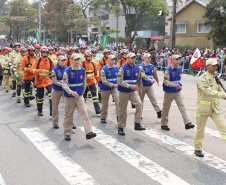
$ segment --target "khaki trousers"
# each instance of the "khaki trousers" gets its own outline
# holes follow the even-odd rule
[[[188,115],[185,107],[183,102],[183,98],[181,94],[181,91],[177,92],[164,92],[164,99],[162,112],[161,125],[164,126],[168,124],[168,115],[172,101],[175,100],[178,107],[181,113],[183,118],[184,124],[190,123],[191,122],[190,119],[189,115]]]
[[[226,142],[226,124],[225,119],[223,113],[217,114],[212,108],[212,113],[209,115],[202,115],[196,114],[196,131],[194,141],[195,146],[195,150],[202,150],[202,144],[204,140],[204,132],[207,120],[209,116],[210,116],[216,125],[224,141]]]
[[[102,97],[102,101],[101,114],[101,119],[106,119],[108,115],[108,108],[109,98],[111,94],[113,98],[115,103],[116,109],[116,114],[118,117],[119,106],[119,102],[117,89],[115,87],[114,89],[103,91],[103,89],[101,93]]]
[[[9,85],[10,81],[9,83],[11,75],[7,74],[5,75],[4,76],[4,80],[5,90],[9,90]]]
[[[157,102],[155,95],[154,88],[151,86],[144,86],[143,85],[141,98],[142,104],[146,93],[152,105],[156,112],[162,111],[161,110]]]
[[[136,109],[134,121],[136,123],[140,123],[142,112],[142,103],[137,91],[129,92],[120,92],[119,90],[119,110],[118,127],[120,128],[124,128],[126,127],[127,109],[128,101],[130,100],[135,107]]]
[[[51,98],[52,96],[52,121],[53,125],[54,125],[58,124],[59,112],[58,110],[59,104],[61,97],[63,97],[63,90],[56,90],[52,89]]]
[[[85,133],[87,134],[91,132],[92,132],[91,124],[89,119],[88,116],[85,106],[85,104],[83,96],[82,95],[77,98],[71,97],[64,97],[64,104],[65,108],[64,119],[64,124],[63,122],[64,128],[64,135],[71,135],[73,126],[73,116],[75,108],[76,107],[79,114],[83,123],[85,129]]]

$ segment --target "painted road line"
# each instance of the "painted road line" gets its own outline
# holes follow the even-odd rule
[[[204,152],[205,156],[204,158],[196,157],[194,154],[194,147],[181,141],[170,136],[169,136],[150,128],[146,129],[148,130],[140,131],[151,137],[159,140],[165,144],[167,144],[184,153],[195,158],[200,161],[210,166],[222,171],[222,172],[226,173],[226,161],[223,160],[206,152]]]
[[[1,174],[0,175],[0,185],[6,185],[6,184]]]
[[[36,127],[37,128],[21,128],[22,131],[45,157],[52,163],[67,181],[72,185],[88,185],[97,184],[89,174],[87,174],[85,170],[80,166],[64,152],[53,142],[49,140],[49,138],[44,135],[41,130]]]
[[[123,159],[128,163],[144,173],[151,178],[161,184],[166,185],[173,185],[178,184],[182,185],[186,185],[189,184],[174,174],[155,163],[146,157],[137,152],[129,147],[113,138],[95,127],[92,127],[94,131],[97,135],[95,138],[96,140],[117,155]],[[84,129],[83,127],[78,127],[83,131],[84,133]]]

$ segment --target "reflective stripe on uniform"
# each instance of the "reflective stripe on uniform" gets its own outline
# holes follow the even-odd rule
[[[223,93],[221,92],[218,93],[218,98],[222,98]]]
[[[204,138],[200,139],[194,139],[194,141],[200,143],[204,141]]]
[[[222,136],[222,138],[225,142],[226,140],[226,136]]]
[[[84,85],[82,84],[84,83],[81,83],[77,84],[70,84],[67,86],[72,87],[76,87]]]
[[[200,101],[200,104],[207,105],[211,105],[211,102],[207,101]]]
[[[17,73],[22,74],[23,74],[23,71],[17,71]]]
[[[46,76],[48,76],[48,74],[44,73],[39,73],[39,75]]]
[[[25,67],[24,70],[26,72],[27,67]]]
[[[200,117],[200,114],[196,113],[196,117]]]
[[[117,81],[117,78],[109,79],[107,77],[107,81]]]
[[[219,102],[218,98],[216,101],[215,99],[215,104],[218,104]]]
[[[130,83],[136,83],[137,80],[124,80],[125,82]]]
[[[169,81],[171,82],[175,84],[176,84],[180,83],[180,79],[179,81]]]

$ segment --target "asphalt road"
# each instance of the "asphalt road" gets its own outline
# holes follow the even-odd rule
[[[91,99],[88,99],[87,109],[94,130],[97,134],[97,138],[90,140],[86,140],[81,121],[76,111],[74,121],[77,127],[74,131],[70,142],[65,141],[63,137],[63,100],[60,104],[60,112],[59,123],[60,129],[56,130],[52,128],[51,119],[49,115],[48,100],[47,95],[45,97],[43,117],[38,117],[37,113],[35,100],[31,101],[31,108],[25,108],[23,103],[17,104],[16,99],[11,97],[12,93],[5,94],[2,85],[0,88],[0,185],[59,185],[77,184],[124,185],[141,185],[170,184],[175,185],[186,184],[199,185],[203,184],[208,185],[222,185],[226,184],[226,146],[220,136],[216,126],[210,118],[207,123],[203,150],[206,157],[200,159],[194,156],[193,138],[196,130],[185,130],[182,117],[174,101],[171,107],[169,117],[169,122],[170,132],[162,131],[160,127],[160,122],[149,100],[145,97],[142,125],[148,129],[143,132],[133,130],[134,111],[128,103],[127,125],[125,137],[118,135],[114,103],[110,99],[109,104],[109,112],[107,124],[100,124],[100,116],[95,114]],[[189,75],[182,76],[184,102],[193,123],[195,123],[195,108],[197,95],[196,82],[197,78]],[[162,86],[154,84],[155,93],[159,103],[162,108],[163,96]],[[226,111],[226,100],[220,100],[221,107]],[[163,81],[163,71],[158,73],[161,85]]]

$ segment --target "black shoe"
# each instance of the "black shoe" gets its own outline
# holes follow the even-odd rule
[[[47,92],[44,94],[48,96],[48,92]]]
[[[73,123],[73,129],[76,129],[76,127]]]
[[[70,141],[71,139],[70,135],[65,135],[64,138],[66,141]]]
[[[157,118],[161,118],[162,111],[158,111],[160,112],[157,112]]]
[[[55,129],[59,129],[59,125],[57,124],[56,124],[52,127]]]
[[[131,103],[132,108],[136,108],[134,104]]]
[[[28,104],[25,104],[25,107],[30,107],[30,106],[29,102]]]
[[[87,95],[88,98],[92,98],[92,95],[90,94]]]
[[[30,96],[29,99],[31,100],[35,99],[35,96]]]
[[[185,125],[185,129],[195,128],[194,127],[196,126],[190,123],[188,123]]]
[[[100,109],[98,110],[96,110],[96,114],[100,114],[101,113]]]
[[[16,93],[14,93],[13,92],[12,97],[15,97],[16,95]]]
[[[195,150],[194,154],[199,157],[204,157],[204,155],[201,150]]]
[[[140,118],[143,119],[143,117]]]
[[[123,128],[118,128],[118,134],[122,136],[125,136],[125,133]]]
[[[169,131],[170,129],[166,124],[165,126],[161,126],[161,129],[164,130]]]
[[[50,112],[50,116],[52,116],[52,112]]]
[[[5,93],[9,93],[9,90],[6,90]]]
[[[101,119],[101,123],[106,124],[106,122],[107,124],[106,119]]]
[[[38,116],[43,116],[43,113],[42,112],[38,112]]]
[[[146,130],[146,128],[143,128],[140,123],[135,123],[134,128],[134,130],[140,130],[138,131]]]
[[[87,134],[86,135],[86,139],[90,139],[96,137],[96,133],[91,132]]]
[[[21,100],[19,99],[17,99],[17,103],[21,103]]]

